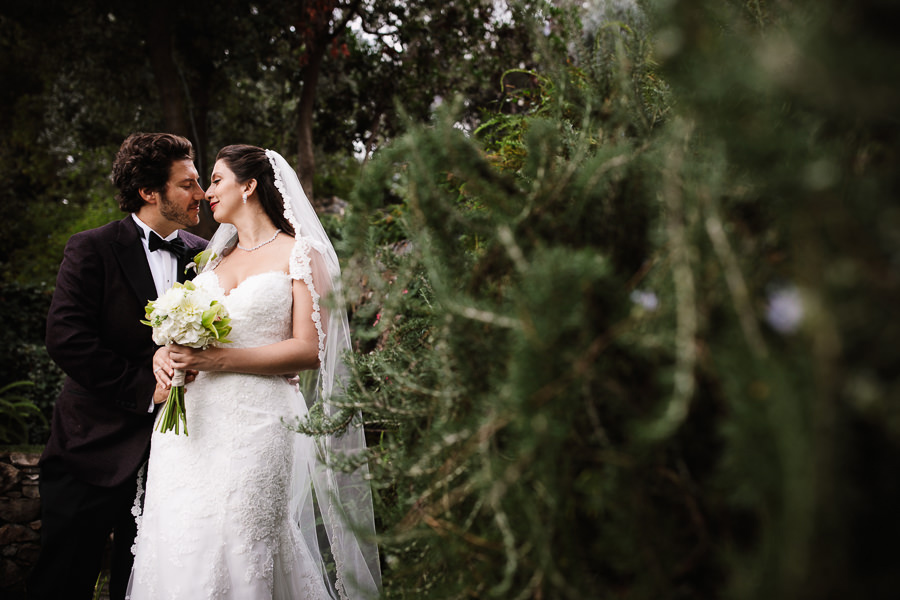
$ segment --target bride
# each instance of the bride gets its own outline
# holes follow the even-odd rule
[[[232,318],[231,345],[201,350],[175,345],[159,349],[154,359],[158,394],[165,394],[175,369],[199,371],[197,378],[185,388],[185,404],[189,435],[153,432],[143,511],[135,501],[138,530],[129,599],[351,599],[377,597],[380,586],[380,571],[374,537],[371,496],[364,464],[351,473],[331,468],[335,460],[361,452],[365,445],[358,417],[336,434],[312,437],[289,430],[283,422],[307,415],[307,405],[323,409],[326,416],[336,410],[329,402],[332,390],[340,386],[344,371],[341,354],[350,347],[346,311],[327,297],[340,295],[340,270],[334,249],[300,185],[295,172],[277,152],[237,144],[220,150],[206,196],[219,227],[207,249],[210,257],[193,283],[218,295]],[[311,384],[301,392],[290,375],[305,371]]]

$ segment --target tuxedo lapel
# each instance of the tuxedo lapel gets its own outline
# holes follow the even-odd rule
[[[191,263],[195,254],[193,251],[182,257],[178,257],[177,264],[177,282],[184,283],[188,279],[193,277],[185,272],[187,265]],[[189,248],[191,247],[186,243],[185,245]],[[179,238],[181,235],[179,232]]]
[[[125,277],[136,296],[143,304],[157,297],[156,289],[150,269],[138,231],[137,226],[129,215],[119,223],[119,232],[117,238],[112,244],[117,259]]]

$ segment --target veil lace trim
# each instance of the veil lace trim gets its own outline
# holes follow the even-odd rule
[[[275,185],[283,198],[284,215],[295,231],[295,242],[290,259],[290,274],[292,278],[304,281],[311,295],[313,304],[313,311],[311,317],[316,327],[318,335],[318,357],[320,366],[324,364],[325,356],[325,333],[321,320],[321,313],[319,305],[320,296],[315,287],[312,275],[310,250],[314,249],[321,253],[325,251],[324,244],[310,239],[303,235],[302,228],[295,215],[291,205],[293,200],[286,188],[281,171],[276,158],[277,153],[271,150],[265,150],[266,155],[273,169]]]
[[[326,335],[322,325],[321,313],[319,304],[320,296],[316,290],[312,275],[310,252],[310,242],[302,236],[297,236],[290,259],[290,276],[294,279],[302,280],[306,285],[312,298],[313,308],[311,318],[315,325],[318,335],[318,357],[320,365],[324,364],[325,356],[325,345]]]

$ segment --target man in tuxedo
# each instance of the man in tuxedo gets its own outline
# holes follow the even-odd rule
[[[109,532],[113,533],[110,600],[124,599],[133,560],[131,549],[136,531],[131,511],[136,495],[138,471],[148,457],[155,405],[165,402],[168,391],[157,384],[151,367],[155,348],[149,327],[140,323],[146,305],[178,281],[184,281],[186,264],[207,245],[204,239],[180,230],[198,224],[203,192],[193,160],[193,147],[187,139],[175,135],[138,133],[127,137],[115,157],[111,179],[118,189],[117,202],[128,217],[72,236],[66,245],[47,321],[46,343],[49,354],[67,375],[53,413],[50,439],[41,458],[42,542],[41,555],[28,581],[29,599],[91,599]]]

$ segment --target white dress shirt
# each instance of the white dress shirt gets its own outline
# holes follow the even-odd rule
[[[154,282],[158,297],[171,288],[177,280],[177,257],[168,251],[160,250],[151,253],[149,247],[149,235],[152,230],[149,226],[139,219],[136,214],[132,213],[132,217],[139,228],[143,231],[142,242]],[[171,241],[178,236],[178,229],[163,239],[167,241]],[[148,412],[152,412],[155,408],[152,396]]]
[[[149,226],[139,219],[136,214],[132,213],[132,217],[143,232],[142,242],[157,292],[157,298],[170,289],[177,280],[177,257],[168,251],[160,250],[151,253],[149,246],[149,235],[152,230]],[[178,237],[178,230],[176,230],[162,240],[170,241]]]

